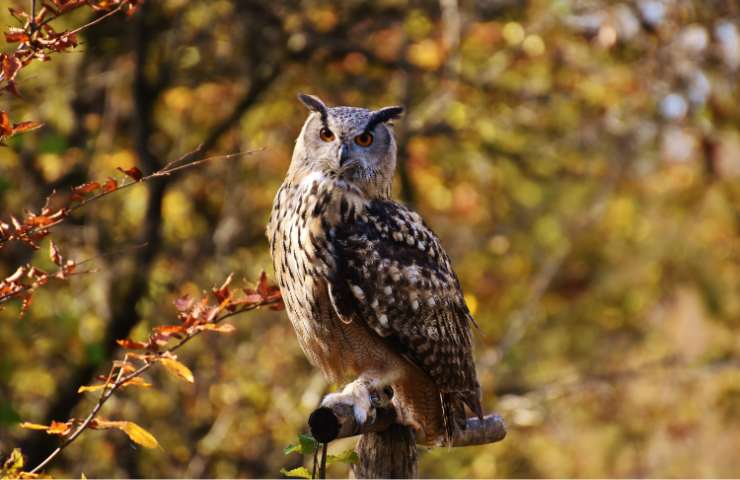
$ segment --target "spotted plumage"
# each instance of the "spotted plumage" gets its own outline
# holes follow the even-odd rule
[[[301,100],[312,111],[298,138],[288,175],[276,196],[267,232],[278,282],[300,344],[310,361],[332,381],[339,382],[359,377],[381,385],[391,385],[395,393],[393,400],[401,421],[415,427],[421,442],[441,443],[465,423],[465,405],[481,416],[480,395],[472,354],[471,327],[474,322],[465,303],[458,280],[436,235],[426,226],[418,214],[390,199],[390,187],[395,165],[396,145],[388,122],[402,113],[398,106],[374,111],[348,107],[327,108],[317,97],[301,96]]]

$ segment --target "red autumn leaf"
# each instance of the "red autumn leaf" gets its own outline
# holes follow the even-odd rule
[[[119,339],[115,341],[122,347],[126,349],[131,349],[136,350],[147,349],[149,345],[146,343],[135,341],[128,339]]]
[[[16,27],[9,27],[8,31],[4,32],[6,42],[11,43],[19,42],[24,43],[29,41],[30,37],[24,29]]]
[[[100,184],[94,181],[78,185],[80,186],[73,187],[73,192],[79,194],[84,194],[91,193],[101,188]]]
[[[18,59],[15,55],[11,54],[0,54],[1,63],[2,67],[2,72],[4,76],[7,81],[13,81],[18,72],[22,67],[23,65],[20,59]]]
[[[52,421],[49,427],[46,432],[49,434],[66,435],[71,431],[71,422],[62,422]]]
[[[165,325],[163,326],[158,326],[154,328],[154,331],[158,333],[167,335],[187,333],[185,327],[178,325]]]
[[[143,173],[135,166],[134,166],[127,169],[124,169],[120,167],[117,167],[117,169],[131,178],[135,181],[140,181],[143,177]]]
[[[213,293],[217,300],[221,303],[226,301],[230,298],[231,294],[229,290],[228,286],[231,282],[233,277],[233,272],[227,278],[223,284],[218,288],[213,288]]]
[[[0,136],[11,135],[13,131],[10,123],[10,119],[8,113],[4,111],[0,111]]]
[[[53,263],[61,267],[62,263],[62,257],[57,248],[56,245],[53,240],[50,240],[49,249],[50,258]]]
[[[257,291],[261,296],[266,297],[268,296],[270,292],[266,274],[263,270],[260,275],[259,283],[258,284]]]
[[[26,223],[34,227],[42,227],[53,223],[53,220],[49,217],[45,215],[31,215],[27,218]]]
[[[41,122],[31,121],[25,121],[14,124],[12,128],[13,134],[26,132],[35,130],[45,125]]]
[[[104,192],[109,193],[115,191],[118,187],[117,183],[113,178],[109,177],[108,177],[107,181],[102,185],[102,188]]]
[[[270,285],[268,282],[266,273],[263,271],[260,276],[259,285],[258,283],[257,291],[263,298],[266,301],[270,301],[278,299],[281,297],[280,291],[278,287],[274,285]]]

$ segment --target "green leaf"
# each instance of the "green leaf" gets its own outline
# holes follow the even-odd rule
[[[301,448],[301,452],[305,454],[313,454],[316,450],[318,446],[318,442],[310,435],[300,434],[299,436],[299,440]]]
[[[287,470],[284,468],[280,470],[281,474],[287,477],[300,478],[311,479],[312,477],[309,471],[304,467],[299,467],[289,470]]]
[[[327,455],[327,465],[331,465],[335,463],[341,463],[350,465],[358,462],[359,458],[356,452],[352,449],[349,449],[337,455]]]
[[[291,444],[285,447],[284,451],[285,455],[293,453],[310,454],[314,453],[317,447],[317,441],[313,437],[309,435],[302,434],[298,436],[299,444]]]
[[[301,448],[300,444],[290,444],[284,448],[284,455],[288,455],[292,453],[301,453]]]

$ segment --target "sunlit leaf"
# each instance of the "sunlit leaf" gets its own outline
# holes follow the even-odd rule
[[[73,187],[73,192],[81,194],[85,194],[94,192],[100,189],[101,185],[97,182],[93,181],[94,182],[89,182]]]
[[[212,331],[220,333],[233,333],[236,329],[232,324],[224,323],[217,324],[213,323],[207,323],[205,324],[199,325],[196,327],[200,330],[205,330]]]
[[[159,446],[158,442],[154,436],[150,433],[135,423],[131,422],[122,422],[124,427],[119,427],[126,433],[132,441],[147,448],[155,448]]]
[[[152,384],[147,382],[143,379],[140,377],[135,377],[131,379],[122,384],[122,386],[126,387],[131,386],[135,386],[144,388],[148,388],[152,386]]]
[[[148,344],[141,342],[135,341],[128,339],[120,339],[115,341],[122,347],[126,349],[144,349],[148,348]]]
[[[70,432],[71,428],[71,422],[61,422],[53,421],[46,432],[50,434],[65,435]]]
[[[8,474],[15,473],[22,470],[24,466],[24,461],[23,456],[19,448],[14,448],[9,456],[3,464],[2,469],[3,475]]]
[[[128,421],[113,421],[98,419],[91,424],[91,428],[98,429],[118,429],[126,433],[132,441],[147,448],[155,448],[159,446],[158,442],[154,436],[136,423]]]
[[[159,362],[169,371],[189,382],[192,383],[194,382],[194,377],[190,369],[183,364],[176,360],[172,358],[168,358],[164,357],[159,359]]]
[[[34,430],[46,430],[50,427],[49,426],[27,422],[24,422],[20,424],[21,429],[22,428]]]
[[[328,466],[335,463],[352,464],[356,463],[360,460],[356,451],[352,449],[349,449],[336,455],[328,455],[326,460]]]
[[[109,193],[115,191],[118,187],[117,182],[112,178],[108,177],[108,178],[105,183],[101,187],[103,191]]]
[[[14,124],[12,128],[14,133],[23,133],[35,130],[42,127],[45,123],[33,121],[25,121]]]
[[[155,332],[163,334],[181,334],[186,332],[185,326],[177,325],[165,325],[163,326],[158,326],[154,328]]]
[[[311,479],[312,477],[310,472],[304,467],[299,467],[289,470],[282,468],[280,471],[281,474],[287,477]]]
[[[84,385],[79,387],[77,391],[77,393],[91,392],[97,391],[106,387],[108,385],[104,384],[100,384],[96,385]]]
[[[22,29],[15,27],[10,27],[8,31],[4,32],[4,37],[5,35],[6,42],[10,43],[21,42],[27,42],[30,40],[30,36]]]
[[[131,178],[136,181],[140,181],[143,177],[143,173],[135,166],[126,169],[119,167],[117,167],[117,169]]]
[[[50,240],[49,249],[49,253],[51,261],[55,264],[59,266],[61,266],[62,262],[62,258],[56,245],[53,240]]]
[[[301,434],[298,437],[298,443],[287,446],[284,450],[285,455],[292,453],[312,454],[318,448],[318,443],[311,435]]]

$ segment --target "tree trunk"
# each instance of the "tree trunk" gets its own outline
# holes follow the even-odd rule
[[[387,429],[379,432],[367,433],[362,436],[357,446],[359,461],[352,466],[352,477],[357,478],[418,478],[416,440],[412,429],[398,424],[393,424]]]

